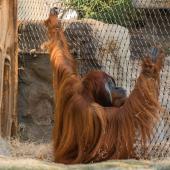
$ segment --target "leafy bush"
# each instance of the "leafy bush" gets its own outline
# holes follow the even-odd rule
[[[138,20],[138,16],[137,11],[132,5],[132,0],[65,0],[65,3],[71,7],[76,9],[80,12],[82,17],[85,18],[91,18],[103,21],[104,22],[111,23],[115,23],[121,25],[127,26],[131,24],[134,21]]]

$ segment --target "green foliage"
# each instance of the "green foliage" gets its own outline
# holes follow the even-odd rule
[[[65,0],[65,3],[71,7],[77,9],[81,12],[83,18],[91,18],[103,21],[103,22],[120,24],[121,25],[127,26],[131,24],[131,21],[136,21],[138,18],[137,11],[132,5],[132,0]]]

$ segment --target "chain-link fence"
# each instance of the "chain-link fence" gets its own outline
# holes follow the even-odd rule
[[[117,84],[126,88],[129,93],[133,89],[136,78],[139,74],[140,68],[139,64],[141,59],[148,51],[151,47],[158,44],[162,46],[167,54],[164,69],[161,75],[160,101],[165,109],[165,112],[161,113],[161,119],[155,128],[155,132],[152,138],[148,143],[148,153],[144,154],[146,158],[162,158],[170,156],[170,72],[170,0],[116,0],[104,1],[86,0],[82,1],[76,0],[65,1],[57,0],[18,0],[19,46],[19,51],[20,67],[24,67],[24,62],[28,59],[30,55],[44,55],[44,52],[40,49],[41,44],[47,40],[47,34],[43,22],[49,15],[50,8],[57,7],[60,9],[60,16],[70,48],[71,52],[77,61],[80,74],[84,74],[93,69],[98,69],[103,70],[111,75],[117,80]],[[139,146],[137,145],[137,149],[138,155],[142,158],[144,158]],[[25,60],[25,55],[28,58]]]

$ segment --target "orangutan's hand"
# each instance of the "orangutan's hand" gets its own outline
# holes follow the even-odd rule
[[[156,75],[156,78],[159,74],[161,69],[162,69],[164,61],[165,55],[163,50],[159,48],[155,47],[153,47],[151,51],[151,54],[144,58],[143,61],[142,66],[142,70],[143,74],[144,74],[150,77],[155,77]]]

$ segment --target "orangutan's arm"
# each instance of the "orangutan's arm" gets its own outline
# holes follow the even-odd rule
[[[105,140],[109,142],[108,146],[114,146],[114,151],[111,155],[114,159],[130,158],[134,156],[134,150],[133,146],[136,140],[136,133],[140,134],[141,140],[141,144],[144,146],[152,134],[154,125],[159,116],[158,112],[159,112],[161,108],[158,100],[159,90],[159,83],[160,71],[162,67],[163,63],[164,54],[161,50],[158,55],[159,56],[153,57],[148,57],[143,60],[141,73],[137,81],[134,89],[129,96],[124,104],[119,108],[108,108],[104,110],[107,112],[108,118],[108,137],[114,134],[114,138],[107,139]],[[109,149],[112,150],[113,152],[113,149]],[[115,143],[115,145],[112,144]]]
[[[154,48],[155,52],[156,50],[158,51],[159,50],[158,54],[153,55],[149,57],[144,58],[143,60],[141,73],[137,81],[134,89],[121,109],[124,110],[128,112],[133,112],[133,117],[135,115],[137,126],[139,122],[143,122],[143,125],[149,126],[150,121],[154,120],[153,119],[158,117],[157,113],[160,109],[160,105],[158,99],[159,95],[159,91],[160,83],[159,85],[160,79],[160,72],[163,64],[164,56],[164,52],[156,48]]]
[[[49,42],[45,43],[45,49],[46,47],[49,51],[50,55],[50,61],[51,61],[54,73],[54,79],[57,83],[57,89],[58,89],[61,83],[69,77],[73,75],[76,75],[76,65],[75,61],[71,55],[69,51],[69,47],[68,47],[66,39],[63,31],[60,24],[57,16],[52,13],[49,17],[45,22],[45,24],[48,30],[49,40],[50,38]]]

